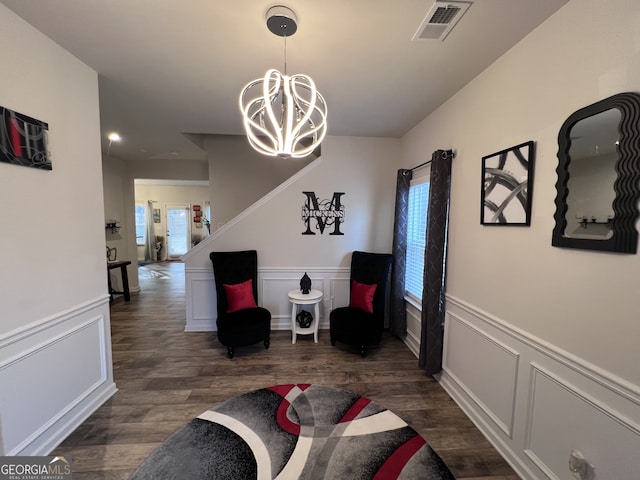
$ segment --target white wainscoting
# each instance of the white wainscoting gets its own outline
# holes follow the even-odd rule
[[[419,356],[419,350],[421,339],[421,310],[408,301],[405,301],[406,309],[407,333],[406,337],[404,338],[404,342],[417,358]]]
[[[269,310],[272,315],[272,330],[291,330],[291,305],[288,300],[288,292],[299,287],[301,278],[306,271],[312,282],[312,288],[322,291],[324,295],[320,308],[320,317],[319,329],[329,329],[329,312],[334,308],[347,305],[349,296],[349,284],[350,272],[349,268],[281,268],[258,268],[258,293],[259,305]],[[185,332],[203,331],[216,331],[217,306],[213,270],[209,268],[185,268],[186,298],[186,321]]]
[[[2,441],[0,455],[46,455],[52,450],[109,398],[117,391],[113,381],[108,297],[104,297],[0,336],[0,421]]]
[[[640,388],[538,339],[455,297],[447,296],[443,369],[438,381],[524,480],[571,479],[568,464],[570,449],[579,450],[594,467],[592,480],[612,480],[637,478],[640,470]]]

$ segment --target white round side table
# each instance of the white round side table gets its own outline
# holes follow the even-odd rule
[[[288,292],[289,301],[292,303],[291,326],[292,334],[292,344],[296,344],[296,335],[313,334],[314,336],[314,343],[318,343],[319,306],[323,296],[323,292],[312,288],[308,294],[303,294],[299,288]],[[314,313],[312,323],[309,327],[305,328],[299,326],[296,321],[299,305],[314,305]]]

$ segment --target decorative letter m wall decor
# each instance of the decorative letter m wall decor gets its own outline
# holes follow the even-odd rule
[[[52,170],[52,166],[49,158],[48,151],[47,133],[48,127],[47,123],[32,118],[0,106],[0,161],[12,164],[48,170]]]
[[[333,196],[331,200],[319,200],[314,192],[308,192],[302,192],[306,197],[306,201],[302,208],[302,220],[306,226],[306,230],[301,234],[306,235],[313,235],[317,234],[311,229],[312,221],[315,221],[315,229],[320,231],[322,235],[327,226],[333,226],[333,231],[328,235],[344,235],[340,230],[340,226],[344,221],[344,206],[341,202],[341,198],[344,192],[334,192]]]

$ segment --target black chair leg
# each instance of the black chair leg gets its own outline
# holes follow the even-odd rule
[[[366,357],[367,353],[367,347],[365,345],[361,345],[360,349],[360,353],[362,358]]]
[[[227,349],[227,354],[228,358],[232,359],[234,356],[234,347],[228,346]]]
[[[332,337],[330,340],[331,345],[334,346],[336,345],[336,339],[335,341]]]
[[[269,337],[265,339],[264,342],[265,349],[268,349],[270,345],[270,339]]]

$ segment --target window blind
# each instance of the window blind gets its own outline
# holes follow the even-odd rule
[[[405,288],[406,292],[418,300],[422,300],[424,265],[424,260],[426,241],[425,237],[426,229],[428,200],[429,194],[429,183],[425,181],[411,185],[409,190],[408,213],[407,238],[406,266],[405,275]]]

